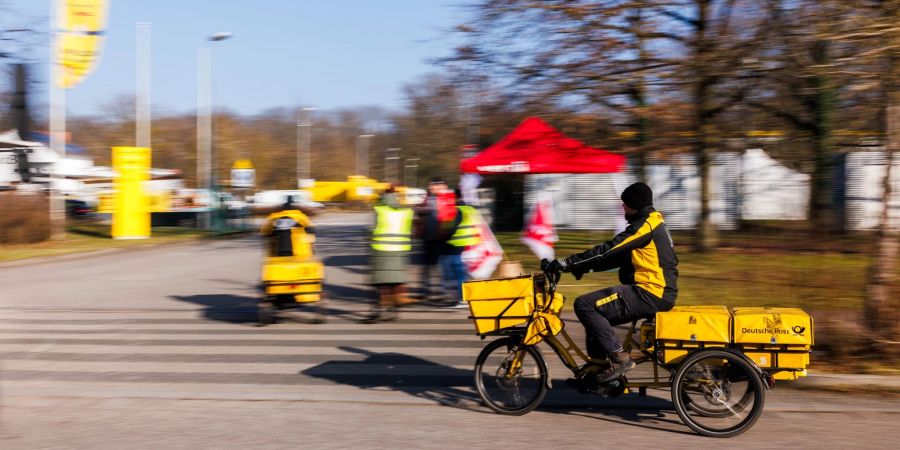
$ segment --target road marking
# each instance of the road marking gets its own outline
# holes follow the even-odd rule
[[[318,374],[350,375],[354,374],[377,375],[426,375],[439,376],[446,375],[450,371],[472,371],[472,365],[450,366],[410,357],[403,362],[392,364],[366,363],[361,357],[359,361],[325,361],[317,363],[294,364],[284,363],[200,363],[122,362],[45,361],[20,359],[4,360],[2,366],[5,372],[14,371],[67,372],[103,373],[118,372],[214,374],[277,374],[296,375],[302,372],[311,370]]]

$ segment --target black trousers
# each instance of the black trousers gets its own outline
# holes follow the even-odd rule
[[[438,291],[433,281],[434,275],[438,272],[437,269],[440,253],[441,241],[437,240],[424,240],[423,245],[423,256],[421,270],[421,282],[425,297],[431,295]],[[436,286],[440,286],[439,282]]]
[[[634,285],[620,285],[596,291],[580,296],[575,300],[574,309],[579,320],[586,329],[587,354],[593,358],[601,359],[613,352],[621,350],[622,346],[621,342],[614,332],[613,326],[631,322],[643,318],[651,318],[659,311],[666,311],[674,307],[673,303],[662,300]]]

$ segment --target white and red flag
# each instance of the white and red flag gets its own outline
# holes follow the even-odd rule
[[[554,244],[558,239],[553,223],[553,208],[552,199],[549,194],[545,192],[540,195],[533,207],[527,224],[523,232],[521,241],[528,246],[539,259],[552,259],[555,257]]]
[[[478,220],[479,224],[480,242],[473,246],[468,246],[463,252],[461,256],[467,271],[473,279],[484,279],[488,278],[492,275],[503,258],[503,251],[498,241],[487,224],[479,214]]]

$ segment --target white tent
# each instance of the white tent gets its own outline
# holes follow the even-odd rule
[[[744,220],[806,220],[808,213],[808,201],[810,189],[810,176],[783,166],[761,149],[747,149],[741,157],[741,215]]]

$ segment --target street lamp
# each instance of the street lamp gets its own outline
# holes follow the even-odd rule
[[[406,178],[405,183],[406,187],[418,187],[418,167],[419,158],[410,158],[406,159],[406,163],[404,167],[404,178]],[[412,172],[412,177],[408,176],[410,171]]]
[[[385,150],[384,173],[385,182],[394,182],[399,184],[401,182],[400,177],[400,154],[401,148],[389,148]]]
[[[303,188],[303,180],[311,179],[311,116],[311,112],[317,109],[313,107],[307,107],[300,110],[297,115],[297,130],[296,161],[297,165],[296,170],[297,184],[298,188]],[[301,119],[306,112],[306,121]]]
[[[210,207],[214,209],[217,205],[216,192],[216,183],[215,158],[213,138],[212,107],[212,47],[198,49],[198,144],[204,156],[203,172],[201,172],[200,158],[198,156],[198,186],[200,185],[201,173],[206,181],[206,187],[210,197]],[[234,36],[229,32],[215,32],[206,39],[211,42],[218,42]],[[214,225],[212,219],[203,223],[207,227]]]
[[[369,147],[369,139],[375,135],[369,134],[363,134],[358,136],[357,143],[356,174],[368,177],[369,159],[368,153]]]

